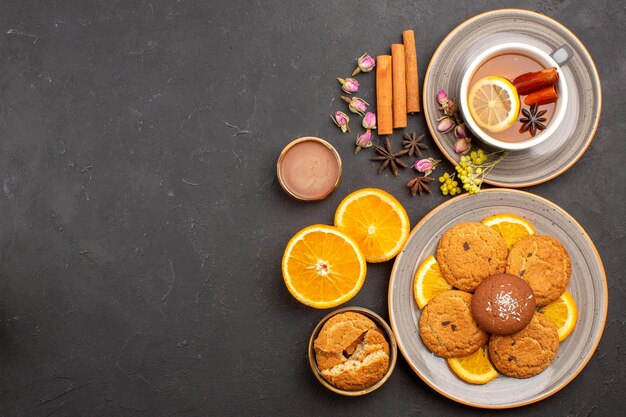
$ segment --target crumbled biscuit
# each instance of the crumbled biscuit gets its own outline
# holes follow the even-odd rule
[[[322,376],[335,387],[346,390],[357,390],[366,388],[378,382],[385,374],[389,367],[389,345],[384,335],[370,319],[358,313],[349,312],[339,314],[328,320],[324,325],[314,343],[316,362]]]
[[[330,318],[324,325],[314,343],[314,348],[329,352],[337,352],[341,353],[345,350],[357,339],[368,330],[376,328],[376,324],[372,320],[361,314],[353,312],[344,312],[336,315]]]
[[[378,382],[386,373],[389,367],[389,355],[381,350],[379,350],[368,355],[361,360],[350,359],[345,362],[327,370],[321,372],[323,377],[329,381],[330,383],[338,388],[346,390],[355,390],[364,389]]]

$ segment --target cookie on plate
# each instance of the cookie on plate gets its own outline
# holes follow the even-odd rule
[[[556,326],[542,314],[537,312],[526,327],[514,334],[505,336],[492,335],[489,341],[489,353],[491,361],[498,371],[507,376],[518,378],[529,378],[545,370],[555,358],[559,345],[559,340]]]
[[[533,292],[529,284],[517,276],[506,274],[496,274],[487,278],[476,288],[472,301],[472,313],[479,326],[491,334],[505,335],[515,333],[523,329],[530,321],[534,315],[536,304]]]
[[[424,307],[419,321],[420,337],[427,348],[437,355],[446,358],[469,356],[483,346],[488,341],[488,334],[478,326],[471,313],[472,294],[457,290],[450,290],[437,295]]]
[[[442,274],[448,283],[461,290],[472,292],[488,276],[505,272],[508,251],[504,240],[498,232],[477,222],[464,222],[456,225],[447,230],[439,241],[436,256]]]
[[[571,264],[569,256],[562,244],[555,238],[545,235],[533,235],[522,238],[514,244],[508,256],[506,272],[520,277],[528,283],[535,294],[537,306],[544,306],[559,298],[566,288],[570,280],[571,272]]]

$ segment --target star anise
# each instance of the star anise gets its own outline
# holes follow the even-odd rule
[[[538,130],[540,131],[545,129],[547,127],[542,123],[548,120],[544,117],[541,117],[548,111],[546,110],[538,111],[538,106],[536,102],[528,109],[521,109],[522,113],[525,117],[521,118],[520,121],[523,124],[519,131],[522,133],[530,130],[531,136],[534,137]]]
[[[426,135],[422,134],[418,137],[415,131],[410,134],[405,132],[403,135],[404,139],[402,142],[403,147],[408,150],[408,155],[410,156],[414,155],[420,158],[421,154],[421,150],[425,150],[429,147],[422,142]]]
[[[423,191],[430,193],[430,188],[428,184],[434,181],[434,179],[430,177],[427,176],[423,177],[418,177],[414,178],[407,183],[407,187],[409,187],[411,194],[414,196],[418,194],[421,196]]]
[[[379,146],[375,146],[375,150],[380,155],[371,159],[374,161],[383,161],[377,173],[380,174],[389,166],[394,175],[398,176],[398,166],[408,168],[408,165],[400,159],[401,156],[406,155],[409,151],[405,149],[397,152],[392,152],[391,144],[388,138],[386,140],[385,147]]]

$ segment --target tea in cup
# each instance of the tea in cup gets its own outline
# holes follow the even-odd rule
[[[557,129],[564,117],[567,106],[568,92],[560,65],[564,64],[574,54],[567,44],[561,47],[551,55],[533,46],[522,43],[505,43],[490,48],[480,54],[471,62],[462,79],[460,95],[461,112],[468,127],[478,138],[488,144],[501,149],[512,150],[527,149],[548,139]]]

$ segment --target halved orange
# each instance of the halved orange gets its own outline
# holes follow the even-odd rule
[[[366,261],[357,243],[350,237],[335,227],[326,225],[317,224],[305,228],[296,233],[287,244],[282,260],[282,270],[284,281],[289,291],[298,301],[315,308],[331,308],[349,300],[357,294],[365,280],[366,272]]]
[[[519,96],[515,87],[511,82],[504,78],[495,76],[489,76],[479,80],[473,85],[468,94],[468,99],[469,109],[472,117],[480,127],[492,132],[500,132],[505,130],[516,121],[520,110],[520,103]]]
[[[383,190],[372,188],[364,188],[356,191],[348,195],[339,205],[336,211],[334,222],[336,226],[354,239],[362,250],[367,262],[384,262],[396,256],[405,245],[410,231],[409,219],[405,209],[398,200]]]
[[[417,270],[414,277],[414,298],[420,309],[423,309],[425,306],[433,297],[442,292],[450,290],[453,288],[443,277],[438,264],[434,256],[430,256],[424,260]]]
[[[565,340],[571,333],[574,329],[577,321],[578,313],[575,301],[569,292],[565,291],[560,298],[545,306],[539,309],[539,312],[543,314],[555,324],[558,329],[559,341]]]
[[[469,356],[464,357],[447,359],[449,366],[456,375],[463,380],[472,384],[485,384],[496,378],[499,375],[497,371],[490,362],[487,345],[485,345]]]
[[[481,223],[499,232],[505,241],[508,249],[509,249],[520,239],[529,235],[534,235],[536,232],[534,226],[527,220],[519,216],[511,214],[498,214],[486,218],[481,221]]]

